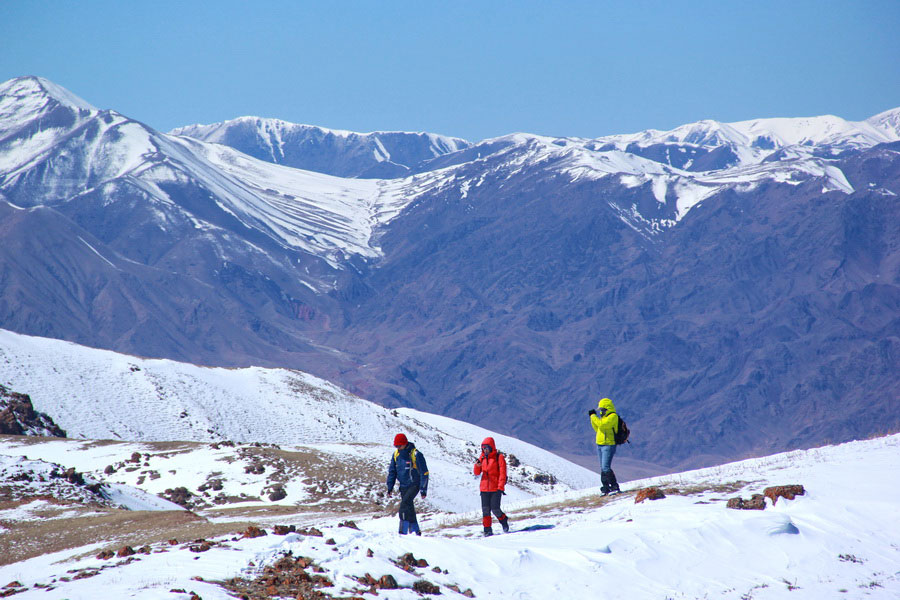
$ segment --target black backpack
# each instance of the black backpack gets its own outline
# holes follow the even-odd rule
[[[618,428],[614,435],[614,440],[616,445],[622,445],[620,444],[630,443],[629,439],[630,431],[623,418],[619,415],[618,422]]]

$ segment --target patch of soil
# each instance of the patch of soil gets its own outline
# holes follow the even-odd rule
[[[210,538],[230,534],[250,525],[241,522],[212,523],[195,514],[185,511],[134,511],[112,510],[102,515],[19,523],[0,537],[0,566],[14,563],[45,554],[104,542],[106,549],[117,551],[124,545],[139,547],[175,538],[182,539]]]

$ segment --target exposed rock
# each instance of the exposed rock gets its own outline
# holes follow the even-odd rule
[[[18,435],[66,437],[66,432],[57,426],[49,416],[34,409],[29,395],[10,391],[7,387],[0,385],[0,434],[7,435]]]
[[[798,484],[794,484],[790,485],[774,486],[765,488],[763,494],[772,500],[773,506],[776,502],[778,497],[782,497],[788,500],[793,500],[798,495],[805,495],[805,490],[803,486]]]
[[[269,500],[274,502],[279,501],[287,497],[287,493],[282,484],[276,484],[271,487],[271,491],[268,496]]]
[[[439,595],[441,594],[439,586],[428,581],[423,579],[415,582],[412,587],[415,591],[421,594],[432,594]]]
[[[533,475],[532,480],[537,483],[547,485],[554,485],[558,482],[555,476],[551,474],[541,473],[537,473]]]
[[[288,526],[284,525],[275,525],[273,528],[273,535],[286,535],[296,531],[296,527],[293,525]]]
[[[195,496],[185,487],[182,486],[174,488],[166,489],[161,496],[174,503],[189,509],[192,505],[192,500]]]
[[[647,499],[652,500],[656,500],[665,498],[665,494],[657,487],[639,489],[635,497],[635,504],[640,503]]]
[[[254,538],[264,536],[268,534],[265,530],[255,526],[249,526],[242,534],[242,538]]]
[[[119,549],[116,555],[117,557],[121,558],[129,556],[136,554],[135,550],[130,546],[124,546]]]
[[[399,589],[399,586],[395,578],[391,574],[386,574],[379,579],[377,583],[377,587],[381,589]]]
[[[750,499],[745,501],[740,497],[732,498],[727,501],[726,508],[749,510],[761,510],[765,509],[765,497],[761,494],[754,494]]]

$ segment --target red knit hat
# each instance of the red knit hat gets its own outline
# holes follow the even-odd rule
[[[395,436],[393,445],[396,447],[405,446],[408,442],[407,438],[404,433],[400,433]]]

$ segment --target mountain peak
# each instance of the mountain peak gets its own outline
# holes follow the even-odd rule
[[[92,105],[68,90],[44,78],[37,76],[24,76],[9,80],[0,84],[0,97],[12,96],[21,101],[29,97],[51,99],[70,108],[88,110],[99,110]]]
[[[873,116],[865,121],[875,128],[895,139],[900,139],[900,107],[888,110]]]

